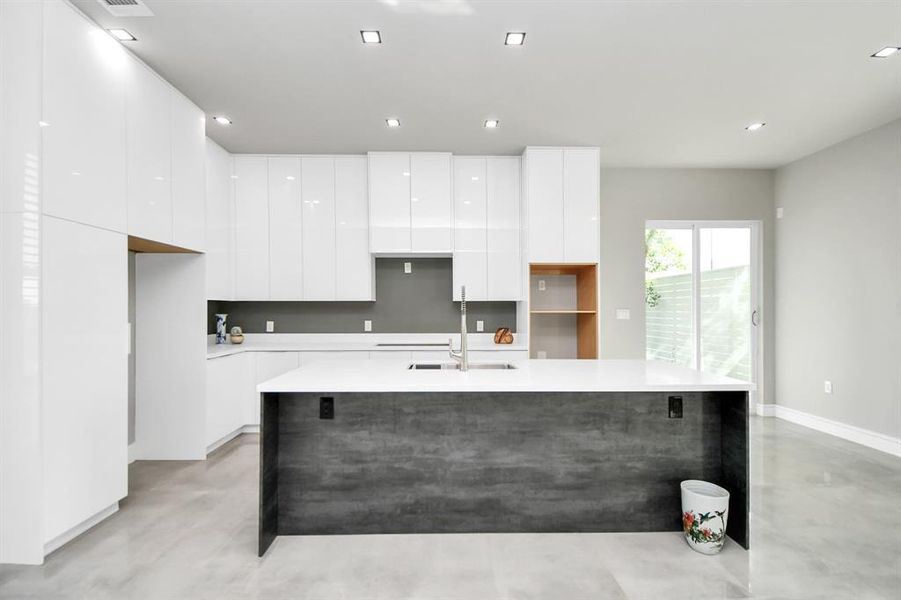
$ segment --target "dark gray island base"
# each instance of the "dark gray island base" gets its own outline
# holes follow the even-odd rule
[[[697,478],[719,484],[731,492],[727,534],[747,549],[749,504],[747,391],[707,392],[482,392],[262,393],[259,547],[261,557],[277,535],[498,532],[639,532],[680,530],[680,481]],[[668,418],[668,397],[682,397],[683,418]],[[334,419],[320,419],[321,398],[334,399]]]

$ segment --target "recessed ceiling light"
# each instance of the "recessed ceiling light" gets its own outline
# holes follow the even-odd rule
[[[489,119],[484,122],[484,127],[487,128],[497,128],[499,124],[499,121],[495,119]]]
[[[364,44],[380,44],[381,42],[380,32],[377,30],[361,30],[361,34],[362,40]]]
[[[395,128],[400,126],[400,120],[397,118],[386,118],[386,123],[389,128]]]
[[[900,51],[901,51],[901,47],[886,47],[871,55],[871,57],[880,58],[886,58],[891,56]]]
[[[47,122],[42,120],[38,122],[39,127],[47,127],[51,125]]]
[[[758,131],[759,130],[767,124],[763,122],[755,122],[745,127],[746,130],[750,132]]]
[[[507,32],[505,39],[505,45],[523,45],[526,32]]]
[[[296,179],[295,176],[292,176],[290,175],[285,177],[285,179],[288,181],[293,181]]]
[[[108,32],[120,41],[138,41],[131,33],[124,29],[108,29]]]
[[[227,126],[232,124],[232,122],[228,117],[222,116],[216,116],[212,118],[216,121],[216,122],[220,124],[220,125]]]

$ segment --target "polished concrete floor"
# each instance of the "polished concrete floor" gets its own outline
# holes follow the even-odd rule
[[[264,559],[256,558],[257,436],[242,436],[203,462],[138,462],[130,468],[130,494],[117,514],[47,558],[41,567],[0,566],[0,598],[179,599],[338,599],[342,598],[429,599],[714,599],[725,598],[816,599],[901,599],[901,460],[778,420],[755,418],[752,423],[752,551],[728,543],[721,555],[707,558],[688,549],[679,533],[610,534],[418,535],[279,538]]]

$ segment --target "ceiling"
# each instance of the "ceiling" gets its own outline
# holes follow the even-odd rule
[[[464,154],[519,154],[526,145],[600,145],[605,166],[776,167],[901,116],[901,53],[885,60],[868,57],[886,45],[901,45],[901,1],[731,1],[295,0],[144,0],[156,16],[145,18],[115,18],[95,0],[75,0],[76,5],[104,27],[124,27],[138,38],[129,48],[211,115],[226,114],[235,122],[227,128],[210,121],[207,134],[230,151],[245,153],[360,153],[370,150],[438,150]],[[382,45],[362,45],[360,29],[380,29]],[[506,31],[527,31],[523,47],[503,46]],[[768,124],[757,133],[747,133],[743,127],[758,120]],[[499,118],[500,128],[487,131],[482,125],[486,118]],[[387,129],[385,117],[400,117],[401,128]]]

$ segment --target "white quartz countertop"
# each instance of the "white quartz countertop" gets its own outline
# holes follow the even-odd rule
[[[511,361],[517,369],[499,370],[471,370],[465,373],[454,370],[409,370],[410,360],[326,360],[312,363],[260,384],[257,388],[259,392],[541,392],[630,392],[749,391],[754,389],[753,384],[656,361],[632,360],[527,360]]]
[[[242,344],[216,344],[208,339],[207,358],[212,359],[244,352],[317,352],[428,351],[446,352],[448,338],[452,336],[455,349],[459,347],[459,334],[393,334],[389,335],[329,334],[294,335],[289,334],[248,334]],[[469,349],[473,351],[528,351],[527,346],[517,340],[512,344],[494,344],[493,334],[469,334]]]

